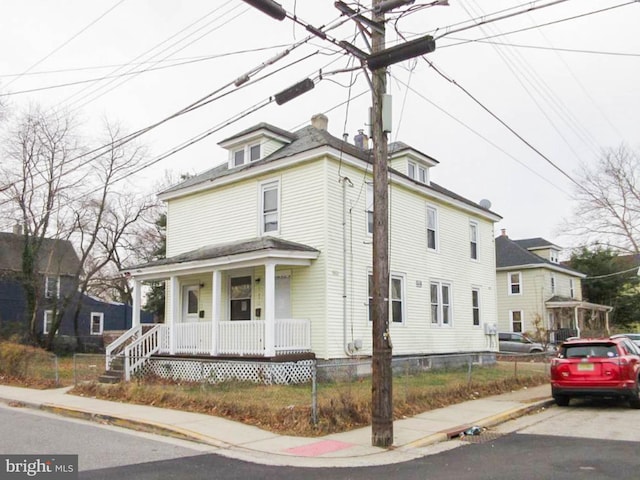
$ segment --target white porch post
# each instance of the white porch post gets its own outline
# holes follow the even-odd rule
[[[605,328],[608,336],[609,335],[610,335],[609,316],[609,310],[605,310]]]
[[[170,277],[171,293],[171,310],[169,332],[169,354],[174,355],[176,351],[176,328],[175,328],[180,312],[179,308],[180,304],[180,290],[178,278],[175,275]]]
[[[265,290],[265,351],[264,353],[266,357],[271,357],[275,356],[275,269],[276,265],[270,261],[265,264],[265,282],[264,286]]]
[[[580,337],[581,335],[579,321],[579,310],[577,306],[574,309],[574,317],[575,327],[577,332],[577,336]]]
[[[211,355],[214,356],[218,355],[218,327],[220,319],[221,303],[222,294],[221,289],[221,270],[214,270],[212,274],[212,304],[211,308],[212,314],[212,321]]]
[[[140,325],[140,320],[141,298],[141,284],[139,280],[134,280],[133,284],[132,301],[132,327],[136,327]]]

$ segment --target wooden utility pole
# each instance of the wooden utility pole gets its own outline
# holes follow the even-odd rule
[[[388,235],[388,160],[387,133],[383,130],[382,117],[382,105],[383,97],[386,92],[386,68],[381,68],[372,72],[372,106],[373,176],[374,205],[373,220],[373,256],[372,329],[373,343],[372,366],[372,446],[387,447],[393,445],[392,373],[391,369],[392,349],[389,333],[389,274]],[[372,29],[372,55],[385,49],[385,33]],[[376,6],[383,0],[372,0],[372,6],[374,10],[372,19],[384,26],[384,13],[375,13]]]

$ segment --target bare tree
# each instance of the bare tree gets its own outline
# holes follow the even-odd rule
[[[594,166],[583,165],[581,170],[577,175],[577,181],[581,186],[576,189],[575,196],[577,203],[573,216],[563,227],[563,232],[580,238],[580,244],[592,244],[596,243],[609,246],[623,252],[640,254],[640,156],[623,145],[618,148],[605,151]]]
[[[25,292],[26,300],[26,316],[28,320],[28,333],[32,343],[37,340],[37,311],[41,295],[42,285],[38,264],[42,251],[43,243],[48,236],[59,238],[64,235],[65,228],[64,215],[60,208],[64,204],[66,196],[77,180],[77,176],[73,173],[72,159],[80,150],[72,134],[73,122],[69,116],[50,114],[46,115],[35,107],[20,117],[5,143],[5,160],[2,164],[2,172],[6,182],[2,190],[3,198],[0,205],[7,216],[20,222],[24,238],[21,273],[19,277]]]
[[[130,174],[137,169],[144,158],[145,151],[132,143],[123,144],[116,139],[123,138],[117,126],[106,124],[106,139],[102,143],[102,147],[82,156],[77,132],[69,116],[45,115],[36,109],[25,115],[11,132],[6,143],[8,161],[1,164],[7,183],[1,194],[0,207],[7,217],[20,219],[24,229],[24,245],[20,279],[26,295],[29,338],[34,342],[38,341],[37,315],[44,287],[41,274],[44,252],[42,246],[46,239],[70,240],[74,244],[79,260],[72,275],[77,282],[68,292],[55,299],[51,327],[44,341],[44,346],[50,349],[65,314],[72,314],[77,345],[82,348],[79,321],[83,296],[88,292],[92,281],[121,254],[136,226],[155,205],[145,194],[129,182]]]

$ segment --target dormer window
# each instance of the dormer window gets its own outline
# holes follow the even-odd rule
[[[232,151],[231,168],[240,166],[245,164],[245,163],[257,161],[261,158],[261,147],[260,143],[250,145],[246,145],[241,148]]]
[[[260,144],[256,144],[249,147],[250,151],[250,161],[256,161],[260,159]]]
[[[552,249],[551,251],[550,249],[550,261],[553,263],[558,263],[559,261],[558,255],[558,251]]]
[[[427,168],[421,165],[411,161],[408,161],[408,176],[413,179],[425,184],[427,183]]]
[[[244,164],[245,163],[244,158],[245,158],[244,153],[244,149],[240,149],[242,150],[237,150],[233,152],[233,166],[239,166]]]

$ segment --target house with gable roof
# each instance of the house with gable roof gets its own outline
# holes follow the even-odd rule
[[[502,230],[502,234],[495,239],[498,310],[498,327],[501,332],[534,332],[538,330],[549,332],[549,340],[553,343],[558,343],[572,336],[600,336],[609,334],[609,317],[612,307],[588,302],[582,298],[581,280],[585,275],[560,263],[559,258],[562,248],[542,238],[512,240],[506,235],[506,230]]]
[[[57,332],[54,344],[62,347],[75,346],[75,336],[74,315],[77,306],[80,302],[80,311],[78,319],[78,334],[82,337],[83,343],[96,349],[103,348],[103,333],[107,331],[125,331],[131,328],[133,315],[131,305],[113,302],[106,302],[78,292],[78,275],[80,264],[77,254],[71,242],[67,240],[43,238],[36,264],[36,294],[38,307],[36,313],[36,333],[43,337],[48,335],[55,315],[64,308],[64,314]],[[28,328],[29,320],[26,316],[27,305],[26,294],[20,279],[22,270],[22,256],[25,239],[18,225],[12,233],[0,231],[0,333],[25,332]],[[150,323],[153,319],[149,312],[141,312],[138,317],[145,323]]]
[[[369,291],[371,285],[373,213],[372,152],[361,134],[353,145],[328,133],[328,117],[316,114],[310,124],[292,133],[263,122],[219,142],[228,154],[225,162],[163,191],[158,196],[167,203],[167,258],[130,268],[124,273],[134,282],[134,312],[138,311],[142,281],[164,281],[166,285],[166,323],[144,333],[134,317],[134,327],[117,342],[108,355],[139,359],[127,367],[127,375],[152,367],[154,356],[164,356],[280,361],[285,360],[335,362],[372,355]],[[390,328],[394,355],[417,355],[493,351],[497,343],[490,327],[496,323],[494,224],[501,216],[431,181],[430,171],[439,163],[421,151],[402,143],[389,144]],[[156,374],[174,368],[168,362]]]

